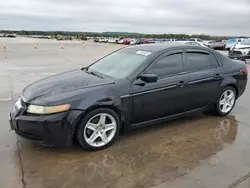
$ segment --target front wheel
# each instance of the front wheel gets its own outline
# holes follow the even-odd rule
[[[105,148],[111,145],[114,141],[117,136],[118,136],[120,127],[120,123],[118,115],[112,110],[107,108],[101,108],[92,111],[86,115],[86,116],[82,121],[77,131],[77,139],[81,146],[86,149],[91,150],[100,150]]]
[[[215,106],[216,113],[217,115],[224,116],[228,115],[233,109],[235,105],[236,101],[236,92],[234,88],[232,87],[227,87],[225,88],[224,88],[216,102],[216,108]]]

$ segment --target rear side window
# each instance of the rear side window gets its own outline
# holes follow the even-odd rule
[[[183,62],[182,53],[175,53],[177,54],[172,54],[165,57],[156,62],[151,68],[150,67],[148,71],[145,72],[155,74],[160,78],[168,76],[177,74],[181,72],[182,72],[182,66]]]
[[[212,54],[204,52],[187,52],[186,54],[187,60],[185,68],[186,68],[186,71],[191,72],[208,69],[217,67],[218,65],[218,63],[216,59]]]

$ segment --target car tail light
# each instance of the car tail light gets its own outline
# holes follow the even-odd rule
[[[247,74],[248,74],[248,66],[247,63],[245,69],[241,69],[240,72]]]

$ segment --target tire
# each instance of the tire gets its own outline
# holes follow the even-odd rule
[[[120,122],[119,117],[116,112],[111,109],[107,108],[100,108],[90,112],[84,117],[80,123],[76,133],[76,136],[77,140],[81,146],[85,149],[93,151],[101,150],[106,148],[110,146],[115,140],[118,137],[120,128]],[[112,126],[110,125],[114,125],[115,129],[108,130]],[[105,117],[104,119],[104,124],[101,118],[101,117]],[[102,135],[106,135],[105,139],[103,139]],[[93,139],[89,139],[91,138],[91,135]]]
[[[235,89],[233,87],[229,86],[227,87],[225,87],[221,92],[218,98],[217,98],[215,106],[213,110],[214,111],[216,115],[221,116],[225,116],[229,114],[233,109],[235,105],[236,101],[237,98]],[[230,98],[229,95],[232,94],[233,96],[233,98],[227,102],[231,103],[227,105],[232,105],[230,106],[229,106],[223,110],[224,105],[222,105],[224,96],[224,94],[226,91],[229,99]]]

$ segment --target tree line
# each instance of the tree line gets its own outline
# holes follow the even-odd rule
[[[2,30],[0,33],[12,34],[14,33],[18,35],[33,35],[50,36],[53,38],[57,38],[57,36],[70,36],[82,39],[86,37],[114,37],[135,38],[152,38],[173,39],[182,39],[199,38],[205,40],[221,40],[225,39],[234,38],[232,35],[232,37],[224,36],[214,36],[203,34],[192,34],[194,35],[180,34],[152,34],[133,33],[121,32],[105,32],[101,33],[91,32],[79,32],[59,31],[30,31],[22,30],[18,31]],[[244,37],[242,36],[237,36],[240,37]]]

